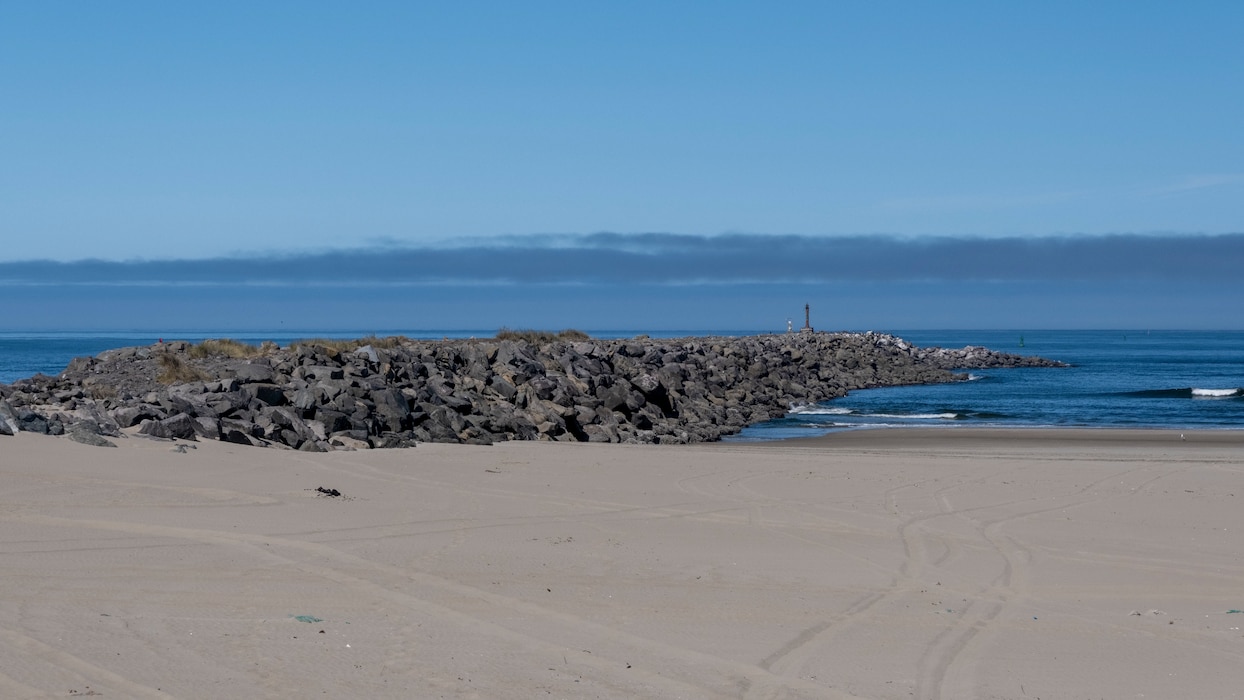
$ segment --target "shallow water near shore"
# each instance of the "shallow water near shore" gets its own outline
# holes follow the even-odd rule
[[[854,392],[847,397],[796,408],[784,418],[750,427],[730,440],[769,440],[811,436],[844,430],[891,427],[1069,427],[1207,429],[1244,429],[1244,332],[1137,331],[910,331],[897,333],[917,345],[951,347],[982,345],[998,351],[1035,355],[1071,363],[1072,368],[971,370],[969,381],[943,385],[882,388]]]
[[[899,387],[859,391],[843,398],[795,409],[786,417],[747,428],[729,440],[751,441],[807,437],[834,431],[877,427],[988,426],[1019,427],[1151,427],[1181,429],[1244,429],[1244,332],[1134,331],[908,331],[890,331],[919,346],[957,348],[977,344],[999,351],[1041,356],[1074,364],[1072,368],[973,370],[969,381],[945,385]],[[57,375],[73,357],[97,354],[112,348],[155,344],[161,337],[145,332],[37,333],[0,332],[0,384],[40,373]],[[421,339],[492,337],[496,330],[315,331],[309,330],[272,332],[195,331],[169,334],[164,340],[191,340],[227,337],[257,344],[267,339],[285,345],[295,340],[318,337],[355,338],[367,335],[401,335]],[[654,337],[679,337],[697,335],[752,335],[763,331],[689,331],[588,330],[595,338],[624,338],[645,333]]]

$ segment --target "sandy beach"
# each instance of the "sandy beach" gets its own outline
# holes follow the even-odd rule
[[[510,442],[487,447],[425,444],[413,449],[318,454],[128,437],[111,450],[28,433],[0,439],[0,697],[15,698],[99,696],[113,698],[942,698],[1231,698],[1244,690],[1244,432],[939,430],[853,432],[800,441],[679,447]]]

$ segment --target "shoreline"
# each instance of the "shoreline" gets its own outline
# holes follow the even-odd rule
[[[787,438],[780,440],[730,441],[732,445],[765,444],[833,449],[841,447],[921,447],[926,446],[983,447],[1000,445],[1050,446],[1059,445],[1127,446],[1150,445],[1193,447],[1199,445],[1244,446],[1244,428],[1202,429],[1191,430],[1147,427],[1128,428],[1112,427],[1027,427],[1005,426],[957,427],[930,427],[864,428],[831,432],[823,435]]]

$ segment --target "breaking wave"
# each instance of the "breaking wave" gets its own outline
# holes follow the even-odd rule
[[[1193,388],[1191,391],[1193,398],[1223,398],[1244,396],[1244,390],[1238,388],[1232,389],[1209,389]]]
[[[946,411],[921,413],[863,412],[847,408],[812,405],[792,407],[788,414],[793,417],[816,416],[850,416],[854,419],[876,419],[921,421],[936,420],[962,420],[973,416],[973,414],[950,410]],[[830,423],[817,423],[822,427]],[[843,425],[855,425],[858,423],[852,422]]]
[[[872,418],[899,419],[914,420],[958,420],[964,418],[964,415],[956,412],[944,412],[942,413],[912,414],[890,414],[884,413],[862,414],[867,417]]]
[[[1144,390],[1124,393],[1123,396],[1142,398],[1231,398],[1244,397],[1244,389],[1238,388],[1177,388],[1172,389]]]
[[[853,410],[839,407],[829,407],[814,405],[794,406],[789,413],[799,415],[849,415],[855,413]]]

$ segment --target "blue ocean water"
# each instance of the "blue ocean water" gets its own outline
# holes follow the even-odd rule
[[[846,397],[796,409],[783,418],[748,428],[733,439],[760,440],[808,436],[839,430],[893,426],[957,426],[1158,427],[1180,429],[1244,429],[1244,332],[1124,331],[892,331],[917,345],[957,348],[977,344],[1001,351],[1037,355],[1073,364],[1070,368],[971,370],[972,381],[943,385],[860,390]],[[58,374],[74,356],[95,355],[110,348],[153,344],[160,338],[146,333],[0,333],[0,384],[39,373]],[[283,345],[304,338],[403,335],[414,338],[492,337],[496,329],[469,331],[458,330],[247,333],[212,331],[179,334],[175,339],[193,341],[224,337],[256,343],[269,339]],[[588,332],[599,338],[633,337],[641,331],[603,330]],[[710,334],[703,331],[649,331],[654,338]],[[742,335],[755,331],[713,331],[721,335]]]
[[[1244,429],[1244,332],[1138,331],[897,331],[899,335],[917,345],[955,348],[978,344],[998,351],[1035,355],[1070,363],[1070,368],[1024,368],[969,371],[971,381],[943,385],[884,388],[858,391],[842,398],[795,409],[784,418],[751,427],[731,439],[758,440],[813,436],[839,430],[881,427],[986,426],[1029,427],[1151,427],[1181,429]]]

